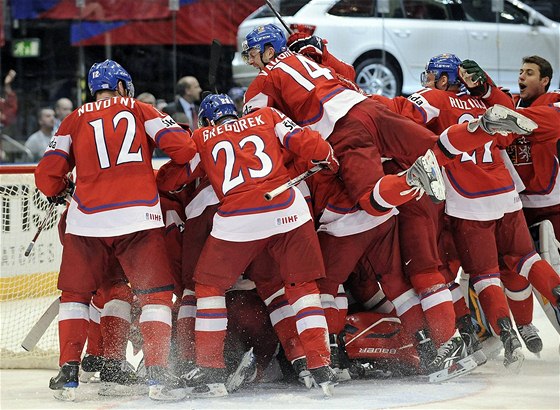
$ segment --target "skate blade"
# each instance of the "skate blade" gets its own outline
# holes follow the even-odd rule
[[[83,371],[79,378],[80,383],[99,383],[100,381],[100,372],[87,372]]]
[[[348,370],[349,369],[345,369],[333,368],[334,371],[338,382],[345,382],[351,380],[351,376]]]
[[[475,369],[478,366],[472,355],[464,358],[458,361],[449,367],[433,373],[429,374],[429,383],[436,383],[445,381],[450,380],[468,373]]]
[[[488,360],[489,359],[495,359],[500,353],[503,349],[503,345],[498,337],[491,336],[481,342],[482,344],[482,349]]]
[[[194,387],[195,388],[187,388],[187,394],[192,398],[203,398],[220,397],[227,396],[228,392],[224,384],[225,383],[209,383],[211,384],[206,384]]]
[[[445,190],[445,184],[441,172],[440,168],[434,153],[430,150],[428,150],[423,159],[422,162],[423,167],[426,172],[431,174],[435,177],[434,181],[430,182],[431,194],[428,194],[434,203],[440,203],[446,199]]]
[[[256,376],[256,359],[253,353],[253,348],[251,347],[249,351],[244,354],[236,370],[233,374],[229,376],[227,381],[225,385],[228,392],[231,393],[239,389],[244,383],[248,382],[253,381]]]
[[[328,381],[326,382],[320,383],[320,386],[323,392],[325,398],[329,398],[333,396],[334,394],[334,386],[338,383],[330,382],[332,381]]]
[[[149,387],[149,391],[148,395],[150,399],[157,401],[179,401],[184,399],[187,397],[187,393],[185,389],[168,389],[162,385],[154,385]]]
[[[501,119],[505,119],[509,116],[514,117],[516,125],[527,134],[532,132],[539,127],[534,121],[526,117],[519,113],[504,106],[498,105],[494,105],[493,109],[493,113]]]
[[[76,390],[77,388],[73,387],[75,388],[64,388],[60,390],[55,390],[53,394],[54,398],[61,401],[75,401],[76,397]]]
[[[125,396],[132,396],[143,395],[147,394],[149,389],[147,385],[142,384],[128,385],[122,385],[117,383],[111,382],[103,382],[99,389],[98,394],[102,396],[114,396],[118,397]]]
[[[504,358],[504,363],[503,363],[509,374],[510,373],[515,374],[519,373],[520,370],[523,364],[525,358],[524,357],[523,353],[521,352],[521,348],[517,348],[519,349],[514,350],[512,355],[514,360],[510,361],[506,361]]]
[[[487,358],[483,350],[481,349],[477,351],[476,351],[471,355],[478,366],[484,365],[487,361]]]
[[[298,380],[300,383],[304,384],[307,389],[310,389],[314,387],[317,387],[317,385],[311,374],[308,370],[304,370],[299,373]]]

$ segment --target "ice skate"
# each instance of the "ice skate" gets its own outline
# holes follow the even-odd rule
[[[344,357],[344,353],[338,345],[337,338],[337,334],[329,334],[329,339],[331,356],[331,367],[335,373],[337,378],[337,382],[343,382],[351,380],[351,376],[349,372],[348,367],[343,365]]]
[[[326,397],[331,397],[334,393],[334,388],[337,384],[337,377],[333,369],[329,366],[324,366],[314,369],[309,369],[316,383],[321,387],[323,392]]]
[[[479,127],[489,134],[492,135],[499,133],[503,135],[510,133],[514,133],[520,135],[527,135],[533,132],[538,126],[535,122],[519,113],[502,105],[496,104],[491,107],[479,118],[469,122],[467,127],[468,131],[473,132]]]
[[[188,373],[182,375],[182,378],[186,384],[187,394],[193,398],[199,398],[220,397],[229,395],[225,384],[227,380],[227,370],[224,368],[217,368],[195,367]]]
[[[103,366],[104,357],[86,354],[82,360],[81,365],[82,372],[79,377],[79,381],[82,383],[100,383],[100,372]]]
[[[147,374],[148,378],[147,383],[149,387],[148,396],[149,394],[150,399],[157,401],[178,401],[187,397],[187,393],[184,382],[179,378],[170,373],[167,368],[156,366],[149,366],[147,369]]]
[[[235,372],[228,376],[227,380],[225,384],[228,393],[231,393],[237,390],[244,384],[252,382],[255,379],[257,370],[256,363],[256,359],[253,353],[253,348],[252,348],[244,354]]]
[[[440,382],[452,379],[468,373],[477,367],[477,364],[473,357],[467,354],[467,347],[461,336],[455,335],[438,349],[436,357],[429,367],[429,382]]]
[[[428,337],[426,330],[421,330],[415,333],[415,337],[417,342],[416,347],[418,354],[420,362],[420,374],[428,374],[429,370],[429,366],[437,356],[437,350],[435,347],[433,342],[430,337]]]
[[[407,184],[414,188],[411,189],[420,193],[420,197],[425,192],[435,204],[445,201],[445,187],[440,167],[432,150],[428,150],[423,156],[419,157],[409,169],[405,172]],[[401,194],[409,193],[411,191],[408,190]]]
[[[535,354],[540,357],[540,352],[542,351],[543,345],[542,340],[537,333],[538,329],[530,322],[529,324],[521,326],[517,326],[517,329],[525,345],[529,351]]]
[[[70,362],[63,364],[57,376],[50,379],[49,387],[51,390],[55,390],[54,395],[55,398],[62,401],[75,401],[76,395],[76,390],[79,384],[78,378],[79,370],[79,363],[77,362]]]
[[[306,388],[310,389],[316,385],[316,384],[310,372],[307,367],[307,361],[305,357],[294,359],[292,365],[300,383],[304,384]]]
[[[522,347],[515,331],[512,326],[511,320],[509,317],[506,317],[498,319],[498,325],[501,329],[500,338],[504,347],[504,358],[503,365],[509,370],[516,372],[519,370],[522,365],[525,357],[521,351]]]
[[[487,362],[487,358],[482,348],[482,344],[478,338],[472,319],[470,315],[465,315],[457,320],[457,327],[462,338],[467,348],[467,354],[472,356],[479,367]]]
[[[145,380],[139,378],[132,366],[125,361],[106,359],[100,373],[101,385],[97,394],[104,396],[129,396],[147,394],[148,392],[148,388],[145,383]]]

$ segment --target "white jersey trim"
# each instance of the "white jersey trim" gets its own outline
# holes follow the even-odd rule
[[[297,189],[292,189],[295,194],[294,202],[288,208],[256,214],[228,216],[222,216],[216,213],[213,220],[213,228],[211,234],[215,238],[233,242],[244,242],[263,239],[278,234],[287,232],[299,227],[311,219],[311,217],[308,206],[301,192]]]
[[[449,180],[445,172],[443,173],[446,189],[445,214],[466,220],[487,221],[501,219],[507,213],[511,213],[520,210],[522,206],[519,195],[515,189],[507,192],[490,196],[475,198],[466,198],[455,190]]]
[[[219,203],[219,200],[212,186],[209,185],[198,193],[185,208],[186,220],[195,218],[201,215],[207,207]]]
[[[136,206],[116,209],[90,214],[85,214],[79,209],[76,201],[72,199],[68,211],[66,233],[82,236],[93,237],[113,237],[140,231],[145,230],[159,228],[164,226],[159,200],[152,206]]]
[[[380,216],[373,216],[362,210],[351,213],[342,214],[334,212],[328,209],[325,209],[319,221],[320,225],[317,231],[326,233],[333,236],[338,237],[348,236],[364,232],[374,228],[382,224],[398,213],[397,208],[392,208],[387,214]]]
[[[531,195],[523,193],[520,196],[522,201],[523,207],[528,208],[539,208],[552,206],[560,204],[560,172],[556,175],[556,180],[553,188],[551,192],[545,195],[533,194]]]

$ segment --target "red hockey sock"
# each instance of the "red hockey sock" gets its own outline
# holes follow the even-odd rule
[[[59,363],[60,366],[70,361],[75,361],[80,362],[82,353],[87,337],[89,318],[89,308],[88,304],[79,302],[65,302],[63,296],[59,309],[59,320],[58,318],[60,352]]]
[[[526,278],[512,271],[504,271],[500,273],[502,282],[504,284],[507,301],[516,324],[519,326],[526,325],[532,322],[533,310],[533,300],[532,287]]]
[[[126,348],[130,331],[131,307],[129,303],[118,299],[114,299],[106,303],[103,310],[101,318],[101,331],[103,338],[103,357],[110,359],[123,360],[126,358]]]
[[[194,291],[185,290],[182,297],[181,306],[179,309],[176,325],[176,338],[179,350],[179,356],[182,360],[195,361],[195,331],[196,305],[196,299],[194,295]]]
[[[197,301],[197,307],[195,327],[196,361],[199,366],[215,368],[225,368],[224,355],[223,357],[225,339],[227,327],[227,314],[225,297],[223,291],[217,288],[196,283],[195,290]]]
[[[285,285],[286,295],[295,312],[296,324],[300,339],[305,350],[309,370],[330,364],[330,351],[328,343],[328,337],[327,326],[319,295],[319,291],[315,281]]]
[[[448,288],[442,275],[438,272],[420,272],[410,276],[410,279],[420,299],[422,308],[429,328],[431,337],[436,347],[449,340],[455,332],[455,314],[454,312],[451,293]]]
[[[501,287],[500,280],[500,275],[497,271],[493,273],[477,274],[471,274],[470,280],[478,296],[480,303],[488,322],[491,326],[496,334],[500,334],[501,330],[497,323],[497,319],[505,317],[509,317],[509,309],[505,295]]]
[[[278,338],[284,350],[286,358],[291,361],[305,356],[305,351],[299,337],[296,326],[295,313],[285,294],[283,292],[271,300],[267,300],[268,305],[267,308],[271,322]]]
[[[465,297],[461,289],[460,285],[455,282],[450,282],[448,286],[452,296],[454,310],[456,319],[460,318],[467,315],[471,314],[470,310],[467,305]]]
[[[560,277],[546,260],[539,260],[534,262],[529,271],[528,276],[528,280],[539,293],[550,301],[555,301],[557,297],[552,294],[552,289],[559,285],[560,285]]]
[[[172,317],[171,313],[172,303],[172,291],[162,291],[139,296],[142,307],[142,312],[139,319],[141,332],[144,340],[143,348],[145,363],[146,367],[151,366],[158,366],[167,367],[170,348],[171,334],[171,323]]]

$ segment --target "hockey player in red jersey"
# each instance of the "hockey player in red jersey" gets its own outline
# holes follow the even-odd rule
[[[508,146],[508,152],[515,168],[526,188],[519,194],[527,223],[532,224],[549,219],[557,232],[556,228],[560,213],[560,204],[557,144],[559,135],[557,130],[558,116],[558,107],[554,105],[560,101],[560,93],[547,93],[552,76],[552,66],[544,59],[538,56],[524,57],[520,71],[519,82],[521,94],[517,105],[518,111],[538,124],[538,128],[528,135],[512,139],[506,137],[501,145]],[[556,303],[556,310],[560,301],[560,280],[546,259],[549,249],[540,249],[544,260],[532,252],[516,264],[509,263],[499,266],[502,270],[501,278],[505,286],[509,304],[521,335],[529,350],[538,353],[542,348],[542,342],[538,336],[536,328],[531,324],[533,304],[531,285],[549,300]],[[497,90],[488,86],[486,75],[476,62],[470,61],[468,74],[478,81],[478,87],[487,89],[486,94],[492,96]],[[554,236],[554,232],[548,232],[549,236]],[[557,319],[551,318],[557,325]],[[537,226],[537,231],[544,231]]]
[[[202,378],[193,373],[194,393],[210,388],[226,395],[223,345],[227,323],[224,293],[260,252],[267,251],[279,264],[288,299],[296,312],[299,335],[304,347],[309,367],[317,383],[322,386],[326,394],[332,393],[333,373],[329,366],[329,354],[326,324],[315,280],[325,275],[318,241],[305,200],[298,190],[290,189],[269,202],[265,199],[264,194],[289,180],[289,174],[283,163],[282,146],[312,162],[320,163],[334,171],[338,168],[332,149],[316,132],[298,126],[278,111],[270,108],[258,110],[238,120],[234,103],[226,95],[209,95],[202,102],[199,117],[202,127],[196,130],[192,137],[198,148],[198,154],[175,180],[168,180],[169,186],[160,188],[168,190],[181,186],[192,177],[207,175],[220,201],[220,206],[214,218],[212,231],[203,249],[195,270],[195,295],[197,299],[196,334],[196,358]]]
[[[92,294],[102,284],[110,257],[117,258],[142,306],[140,325],[144,339],[144,351],[149,381],[149,396],[156,400],[175,400],[184,397],[184,391],[172,390],[178,384],[166,371],[169,348],[173,283],[166,254],[162,230],[163,224],[157,189],[151,163],[153,148],[159,147],[179,163],[185,163],[193,157],[197,149],[186,132],[171,119],[151,106],[133,99],[134,89],[130,75],[117,63],[110,59],[91,67],[88,76],[88,85],[95,101],[84,104],[65,119],[50,143],[35,172],[36,185],[52,202],[61,203],[71,194],[58,286],[62,291],[59,319],[60,323],[61,369],[58,375],[51,379],[50,387],[60,399],[73,400],[78,382],[78,368],[86,334],[89,302]],[[66,175],[75,167],[77,176],[76,188],[73,193]]]
[[[307,126],[319,132],[332,146],[341,163],[339,175],[343,180],[351,199],[369,213],[377,215],[418,196],[417,190],[410,190],[403,179],[393,175],[383,179],[384,175],[381,164],[381,153],[390,156],[395,153],[408,160],[407,167],[434,145],[437,139],[433,133],[387,110],[384,106],[349,88],[339,80],[334,71],[303,56],[287,50],[284,34],[278,27],[270,24],[253,29],[246,37],[246,48],[243,52],[247,63],[261,70],[245,94],[245,113],[264,106],[274,107],[285,113],[300,126]],[[437,202],[445,198],[437,182],[426,187],[427,194]]]

